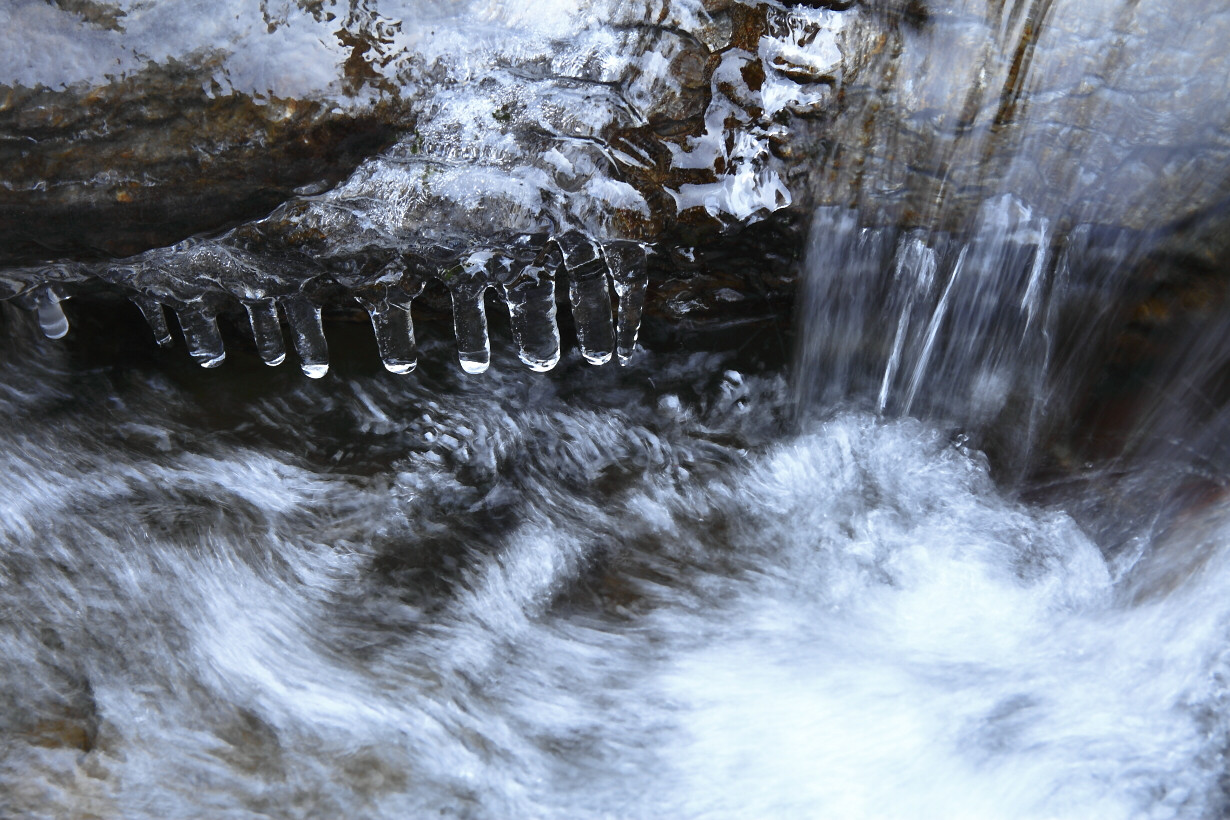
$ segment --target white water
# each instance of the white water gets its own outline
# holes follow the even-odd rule
[[[28,341],[9,314],[0,358],[0,817],[679,818],[1218,818],[1226,815],[1230,512],[1221,493],[1172,509],[1173,474],[1147,460],[1042,508],[1009,498],[990,480],[984,458],[936,425],[840,411],[787,428],[794,406],[781,376],[732,372],[722,357],[644,355],[630,373],[588,369],[573,351],[550,376],[523,373],[506,355],[480,380],[424,365],[411,377],[186,374],[167,361],[91,364],[81,350]],[[999,196],[987,199],[964,268],[922,243],[810,252],[820,349],[799,370],[835,389],[823,406],[862,394],[887,413],[920,413],[1026,432],[1019,450],[1029,455],[1056,345],[1052,307],[1068,295],[1061,267],[1036,267],[1059,215]],[[0,12],[13,28],[40,32],[26,55],[0,56],[5,74],[68,84],[141,63],[101,30],[71,44],[64,29],[33,23],[67,14],[23,0]],[[253,9],[186,44],[188,49],[239,39],[227,65],[231,87],[265,94],[317,92],[332,82],[343,52],[314,17],[287,5],[284,35],[318,56],[321,73],[297,74],[247,56],[245,33],[262,30]],[[1175,77],[1213,51],[1216,29],[1168,25],[1167,39],[1191,38]],[[1216,334],[1175,372],[1205,378],[1225,360]],[[1126,167],[1105,172],[1117,184],[1208,176]],[[1158,435],[1195,449],[1196,433],[1159,410]],[[133,36],[164,30],[144,4],[127,3]],[[732,214],[760,206],[746,189],[680,193],[736,201]],[[1217,128],[1222,108],[1193,105],[1183,122]],[[1186,146],[1159,117],[1138,138]],[[460,54],[468,27],[458,24],[433,48]],[[950,75],[920,64],[924,99]],[[1128,487],[1144,501],[1111,525]],[[831,242],[856,236],[854,222],[821,235]],[[1145,3],[1145,23],[1166,17],[1161,3]],[[1148,38],[1132,39],[1129,57],[1148,52]],[[1037,174],[1026,151],[1013,173]],[[868,276],[901,280],[874,292]],[[879,265],[901,247],[901,266]],[[471,20],[439,6],[445,21]]]
[[[43,343],[4,366],[0,474],[0,683],[0,817],[484,817],[1199,818],[1220,816],[1226,740],[1227,512],[1214,504],[1152,546],[1152,561],[1111,563],[1066,514],[1004,499],[980,459],[925,424],[846,413],[783,437],[773,419],[789,407],[781,377],[726,373],[714,357],[653,359],[654,379],[587,369],[573,352],[555,378],[523,373],[501,359],[483,381],[421,372],[425,386],[379,377],[267,386],[254,400],[210,387],[214,418],[181,386],[156,372],[80,370]]]

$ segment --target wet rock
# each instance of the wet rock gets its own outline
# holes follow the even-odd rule
[[[1227,13],[1207,2],[1176,12],[1159,3],[1008,2],[974,12],[950,3],[589,2],[534,15],[516,3],[457,7],[398,0],[353,7],[303,0],[277,7],[232,3],[208,26],[182,3],[22,2],[5,11],[0,24],[29,41],[0,62],[0,255],[2,296],[23,296],[58,333],[55,305],[77,282],[104,283],[138,300],[159,342],[170,337],[159,304],[179,315],[192,355],[209,367],[224,356],[212,316],[244,309],[263,361],[282,362],[281,321],[290,324],[305,372],[318,376],[327,365],[323,337],[309,327],[320,307],[359,303],[371,318],[387,368],[404,374],[415,366],[412,311],[453,313],[462,367],[479,373],[487,360],[486,293],[493,290],[509,306],[522,360],[537,370],[553,365],[554,316],[545,287],[550,280],[591,362],[631,361],[642,314],[675,322],[730,321],[787,311],[807,213],[819,205],[855,208],[867,224],[962,232],[995,193],[1009,190],[1045,217],[1056,239],[1083,223],[1150,232],[1202,213],[1230,193],[1230,145],[1216,72]]]

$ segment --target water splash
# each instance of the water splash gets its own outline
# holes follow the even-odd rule
[[[1219,762],[1230,728],[1224,713],[1227,560],[1220,549],[1187,566],[1163,558],[1228,538],[1223,501],[1159,539],[1154,562],[1111,563],[1068,515],[1007,499],[989,478],[985,461],[926,424],[847,414],[783,439],[770,417],[790,402],[781,377],[736,372],[714,357],[653,359],[662,392],[638,390],[574,357],[561,362],[560,390],[544,392],[542,376],[494,366],[480,388],[439,367],[428,385],[376,377],[301,383],[275,396],[218,393],[207,408],[155,371],[119,376],[31,366],[2,360],[5,411],[0,604],[26,613],[0,626],[4,658],[0,810],[15,816],[57,816],[82,806],[135,818],[194,813],[402,817],[465,808],[474,817],[720,816],[1054,818],[1215,817],[1226,805]],[[41,412],[65,382],[84,408],[101,392],[125,403],[124,422],[99,433],[86,414]],[[220,436],[203,418],[217,410],[243,425]],[[274,444],[290,429],[307,449],[297,458]],[[728,371],[692,392],[704,373]]]
[[[172,291],[156,266],[116,265],[113,282],[136,293],[158,341],[168,337],[163,303],[178,313],[191,352],[202,360],[221,352],[214,317],[218,271],[237,271],[257,347],[271,360],[279,305],[304,369],[322,376],[329,357],[312,286],[330,263],[369,312],[386,368],[418,361],[409,312],[427,268],[455,274],[462,362],[489,372],[479,381],[424,362],[414,380],[352,376],[309,382],[259,367],[259,391],[223,390],[170,364],[99,366],[78,348],[56,348],[9,322],[0,352],[0,612],[0,793],[0,815],[230,816],[721,817],[1217,818],[1225,815],[1230,558],[1224,381],[1230,316],[1210,297],[1148,368],[1126,444],[1096,468],[1071,467],[1038,505],[993,482],[989,459],[973,445],[1003,434],[1028,458],[1051,420],[1067,421],[1138,289],[1154,235],[1106,229],[1015,184],[987,192],[959,161],[936,184],[978,193],[969,212],[891,177],[929,166],[888,163],[866,184],[922,201],[920,227],[865,206],[821,208],[811,237],[796,396],[770,367],[756,373],[726,356],[644,353],[644,374],[586,364],[633,354],[644,274],[639,255],[597,231],[519,232],[502,243],[445,247],[447,259],[402,244],[268,267],[236,245],[173,249],[186,272]],[[989,51],[1021,59],[972,63],[968,116],[948,125],[984,153],[1036,101],[1030,73],[996,74],[1007,66],[1045,63],[1027,30],[1063,7],[993,3],[994,21],[955,14],[905,32],[932,43],[994,23]],[[681,190],[703,210],[777,204],[775,179],[755,141],[719,144],[714,126],[688,145],[737,166],[726,184]],[[548,294],[563,267],[586,355],[561,357],[553,374],[527,374],[487,338],[485,292],[507,292],[519,359],[544,369],[560,352]],[[777,42],[762,89],[795,74],[821,102],[835,81],[822,63]],[[526,192],[494,169],[464,167],[440,183]],[[390,198],[372,209],[305,208],[305,221],[389,217]],[[774,29],[805,40],[817,15],[774,8]],[[733,48],[719,59],[737,92],[750,59]],[[923,94],[952,75],[934,70],[898,73]],[[1016,182],[1050,167],[1011,150]],[[390,172],[368,166],[346,196]],[[810,407],[793,433],[782,421],[800,402]],[[332,234],[361,243],[366,223]],[[1086,25],[1097,29],[1107,10],[1096,3]],[[770,96],[779,112],[807,100]]]

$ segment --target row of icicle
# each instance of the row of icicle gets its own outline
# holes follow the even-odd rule
[[[622,366],[629,363],[635,350],[647,285],[647,246],[639,242],[615,241],[601,244],[576,231],[553,237],[532,262],[518,261],[515,256],[489,250],[475,252],[430,274],[444,283],[450,292],[459,360],[465,373],[484,373],[491,360],[485,301],[486,290],[493,287],[508,306],[512,332],[520,360],[535,372],[549,371],[559,362],[561,345],[556,313],[556,276],[560,271],[567,272],[569,297],[582,356],[593,365],[605,364],[617,356]],[[321,321],[321,307],[298,291],[274,295],[256,290],[239,297],[246,310],[259,356],[269,366],[278,366],[287,359],[281,321],[286,321],[303,373],[312,378],[324,377],[329,367],[328,348]],[[418,358],[410,304],[426,287],[425,276],[408,273],[404,260],[397,259],[385,268],[393,273],[355,289],[355,298],[369,314],[383,365],[394,374],[413,372]],[[211,368],[224,363],[226,352],[214,309],[206,299],[191,300],[159,298],[136,286],[128,296],[142,312],[160,347],[174,344],[163,304],[171,301],[190,354],[202,367]],[[70,329],[61,302],[68,297],[60,283],[49,283],[30,289],[17,302],[36,313],[43,333],[52,340],[64,337]],[[617,310],[612,310],[611,287],[617,298]]]

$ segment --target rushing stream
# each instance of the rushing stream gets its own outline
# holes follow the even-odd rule
[[[825,820],[1213,820],[1230,814],[1230,468],[1230,318],[1225,290],[1225,205],[1148,222],[1150,189],[1192,180],[1191,198],[1225,190],[1225,170],[1196,143],[1226,126],[1216,65],[1197,71],[1226,27],[1222,10],[1204,30],[1164,24],[1163,3],[1055,2],[988,4],[1017,10],[985,25],[975,4],[934,3],[933,23],[903,30],[899,84],[948,143],[912,148],[952,171],[921,211],[909,204],[917,163],[869,157],[857,206],[816,203],[801,250],[795,328],[760,324],[735,346],[697,343],[689,350],[619,332],[619,368],[557,332],[552,294],[540,309],[551,330],[540,373],[521,367],[509,320],[481,317],[482,376],[462,373],[446,321],[420,328],[421,361],[375,358],[370,327],[327,322],[332,370],[267,369],[223,321],[234,356],[218,371],[153,347],[133,307],[93,316],[49,297],[37,305],[61,342],[40,337],[36,316],[5,302],[0,312],[0,818],[226,818],[821,818]],[[704,194],[716,213],[755,218],[770,174],[747,168]],[[1123,91],[1151,57],[1192,77],[1191,99]],[[331,80],[262,61],[260,30],[247,27],[230,60],[310,90]],[[113,37],[96,30],[63,65],[64,83],[111,67]],[[949,48],[981,53],[985,27],[1003,40],[978,80],[939,70]],[[402,46],[464,54],[469,18],[428,3],[449,37]],[[261,4],[307,50],[322,19],[295,5]],[[935,112],[960,84],[958,97],[998,118],[985,131]],[[160,42],[166,23],[129,3],[135,43]],[[995,70],[1029,73],[1038,81],[975,100]],[[18,0],[0,21],[62,20],[53,6]],[[1051,142],[1050,124],[1073,116],[1087,154]],[[72,28],[48,28],[30,51],[45,61]],[[789,111],[798,89],[780,76],[761,85]],[[183,30],[207,44],[233,33],[187,23]],[[850,172],[830,155],[810,183]],[[601,273],[594,301],[614,343]],[[1046,20],[1063,34],[1052,50],[1034,29]],[[1094,167],[1127,141],[1119,166]],[[0,69],[38,68],[8,53]],[[1089,64],[1103,86],[1076,83]],[[363,208],[389,205],[364,189]],[[596,332],[578,309],[577,334]],[[532,64],[529,45],[505,49]]]
[[[380,374],[243,386],[247,377],[140,359],[114,367],[39,339],[12,314],[4,350],[0,657],[4,657],[0,815],[8,817],[727,817],[1060,818],[1217,817],[1224,806],[1230,563],[1230,514],[1220,502],[1186,512],[1180,526],[1158,528],[1148,546],[1106,551],[1061,508],[1023,505],[995,487],[983,457],[933,425],[844,411],[789,432],[795,404],[783,376],[708,355],[647,355],[637,372],[592,369],[573,351],[553,378],[518,370],[508,355],[480,382],[444,366],[408,382]],[[1132,523],[1149,536],[1150,509]]]

